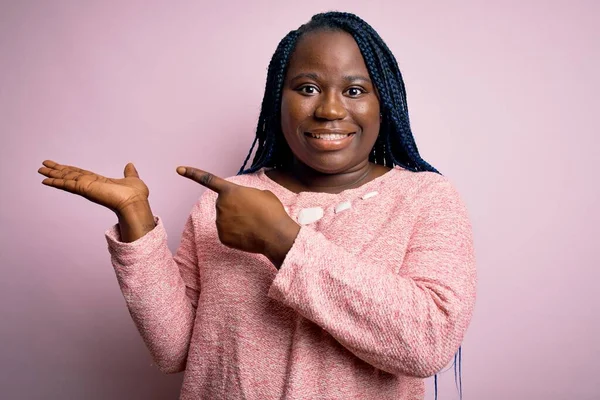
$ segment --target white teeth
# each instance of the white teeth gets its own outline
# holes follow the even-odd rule
[[[343,139],[349,136],[349,134],[319,134],[311,133],[311,137],[326,140],[338,140]]]

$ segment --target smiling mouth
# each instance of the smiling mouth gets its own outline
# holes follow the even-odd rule
[[[354,132],[348,133],[320,133],[306,132],[305,135],[317,139],[332,141],[345,139],[346,138],[355,134]]]

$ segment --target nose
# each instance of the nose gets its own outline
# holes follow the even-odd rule
[[[320,103],[318,104],[314,114],[317,119],[334,120],[338,120],[343,119],[347,116],[347,111],[342,101],[336,93],[330,93],[320,95]]]

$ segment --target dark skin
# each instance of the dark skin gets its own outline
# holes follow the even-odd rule
[[[335,193],[360,186],[386,173],[388,168],[369,163],[368,157],[378,135],[380,126],[379,101],[360,52],[353,38],[345,32],[318,31],[307,34],[301,38],[291,59],[285,81],[282,99],[282,131],[294,155],[293,167],[288,171],[271,170],[266,174],[277,183],[296,193],[304,191]],[[216,225],[220,241],[229,247],[266,256],[276,268],[280,268],[301,227],[288,215],[279,199],[270,191],[240,186],[193,167],[177,167],[178,173],[218,193],[216,204],[217,214]],[[139,239],[155,227],[154,218],[148,201],[149,191],[132,164],[127,164],[122,179],[107,178],[92,172],[46,160],[38,172],[47,177],[42,184],[79,195],[110,209],[117,215],[122,241],[131,242]],[[339,143],[333,140],[331,134],[339,135]]]
[[[303,191],[335,193],[359,186],[387,172],[388,168],[369,163],[368,158],[379,133],[380,125],[380,109],[377,94],[358,46],[350,34],[338,31],[315,31],[307,34],[300,39],[291,58],[283,88],[281,116],[284,136],[294,155],[294,163],[291,171],[271,170],[267,175],[278,183],[296,193]],[[335,151],[320,151],[313,148],[306,132],[336,130],[343,132],[354,132],[354,137],[349,146]]]

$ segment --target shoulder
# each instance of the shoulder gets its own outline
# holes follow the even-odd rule
[[[456,196],[458,193],[455,187],[449,178],[438,173],[426,171],[422,172],[412,173],[412,178],[415,182],[414,187],[415,185],[416,195],[423,196],[437,196],[441,195],[448,196]]]
[[[402,198],[410,203],[413,209],[419,214],[426,213],[432,211],[436,214],[447,212],[466,214],[466,208],[463,200],[455,185],[448,177],[434,172],[415,172],[400,168],[397,168],[397,172],[394,177],[388,184],[389,188],[399,199]]]
[[[402,197],[425,196],[425,197],[438,195],[442,192],[457,192],[451,181],[446,177],[438,173],[426,171],[424,172],[415,172],[399,167],[394,167],[393,174],[386,182],[386,189],[393,192]]]

